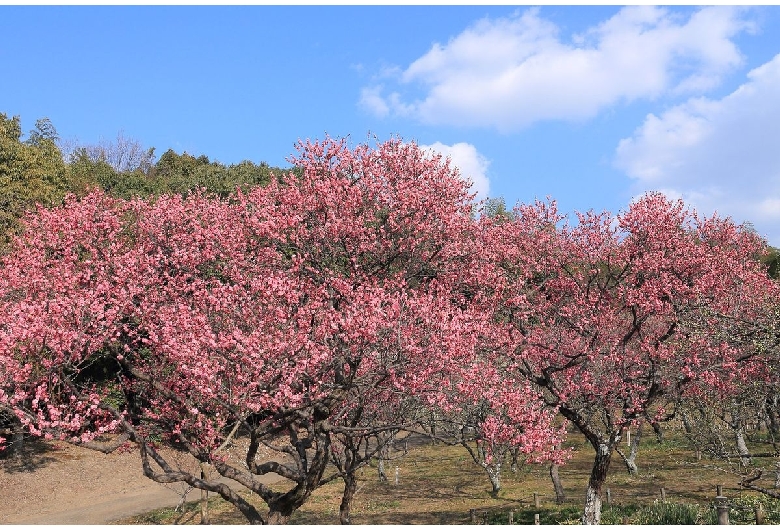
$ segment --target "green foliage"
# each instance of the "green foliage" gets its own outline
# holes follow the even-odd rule
[[[246,189],[258,185],[266,185],[270,180],[273,172],[282,173],[279,169],[274,170],[264,163],[257,165],[249,161],[243,161],[238,164],[227,166],[217,162],[212,162],[205,156],[195,157],[186,153],[179,155],[169,149],[160,158],[153,171],[154,179],[163,190],[160,192],[179,193],[184,193],[197,188],[203,188],[222,197],[228,196],[238,188]]]
[[[703,508],[696,504],[661,502],[657,501],[649,506],[642,506],[635,504],[609,506],[602,510],[601,524],[610,525],[616,525],[623,524],[627,520],[629,524],[652,525],[690,525],[697,524],[709,518],[709,511],[715,517],[714,508],[707,507]],[[534,524],[534,515],[539,514],[540,524],[578,524],[582,517],[582,509],[571,505],[551,508],[523,508],[514,510],[514,525]],[[483,520],[488,524],[508,524],[508,508],[500,511],[494,510],[486,513]],[[755,522],[752,517],[749,522]],[[751,517],[753,512],[750,507]]]
[[[651,525],[691,525],[696,524],[699,519],[699,514],[700,510],[699,505],[682,503],[660,502],[657,501],[651,505],[644,507],[637,511],[630,520],[632,524]]]
[[[66,168],[60,151],[56,144],[57,133],[50,121],[46,118],[39,120],[26,141],[22,141],[21,124],[18,116],[11,118],[0,112],[0,247],[6,244],[11,233],[19,229],[18,219],[28,210],[38,204],[49,206],[59,203],[69,189]]]
[[[776,279],[780,278],[780,249],[769,246],[766,255],[762,257],[761,261],[767,267],[769,276],[772,278]]]
[[[281,169],[269,167],[266,163],[255,164],[249,161],[227,166],[217,162],[211,162],[207,156],[202,155],[197,158],[185,152],[180,155],[171,150],[167,150],[156,163],[145,170],[139,168],[132,171],[118,172],[108,164],[101,160],[95,160],[85,151],[78,153],[71,164],[79,164],[79,174],[92,174],[94,183],[113,196],[127,199],[135,197],[143,198],[165,194],[181,194],[185,195],[195,189],[204,189],[221,197],[226,197],[235,192],[236,188],[247,189],[253,186],[266,184],[270,181],[272,173],[283,173]]]
[[[623,524],[624,519],[627,518],[631,519],[641,508],[641,506],[634,504],[629,504],[625,505],[619,504],[614,504],[610,506],[602,509],[601,520],[601,524],[611,525],[616,524]]]
[[[483,208],[483,215],[489,218],[499,221],[505,221],[514,219],[514,212],[507,209],[505,201],[503,197],[499,197],[497,198],[488,198],[485,202]]]
[[[9,119],[4,113],[0,113],[0,139],[19,143],[22,135],[20,120],[19,115]]]
[[[776,499],[763,494],[761,495],[741,496],[728,499],[729,511],[729,519],[731,524],[755,524],[755,510],[757,505],[761,504],[764,510],[765,516],[765,524],[780,524],[780,499]],[[711,521],[707,521],[708,524],[717,524],[717,519],[714,514]],[[711,511],[715,513],[714,507]]]
[[[601,524],[622,524],[627,517],[630,524],[651,525],[683,525],[704,524],[713,525],[718,524],[717,517],[717,511],[714,504],[706,505],[683,503],[661,502],[657,501],[650,506],[641,506],[634,504],[624,506],[616,505],[609,507],[602,512]],[[729,510],[729,519],[731,524],[755,524],[755,509],[758,504],[762,505],[765,515],[765,524],[780,524],[780,499],[775,499],[765,495],[752,495],[732,498],[728,500]]]
[[[118,173],[105,160],[95,160],[90,155],[87,149],[82,147],[77,149],[71,154],[68,166],[69,187],[71,191],[77,195],[83,195],[92,187],[97,186],[107,191],[121,181]]]
[[[519,508],[514,510],[513,519],[513,524],[522,525],[534,525],[534,515],[539,514],[540,524],[544,525],[553,524],[560,524],[574,520],[579,520],[582,514],[581,509],[572,506],[547,508]],[[496,525],[509,524],[509,509],[504,509],[500,511],[491,511],[485,514],[485,519],[486,524]]]
[[[201,188],[225,198],[237,190],[267,184],[274,175],[281,180],[287,171],[247,161],[227,166],[210,160],[205,154],[197,157],[184,153],[180,155],[171,150],[166,151],[155,164],[154,159],[154,148],[145,149],[138,142],[119,135],[116,141],[95,146],[83,146],[73,149],[66,164],[58,144],[59,138],[55,127],[47,117],[37,120],[27,139],[23,138],[20,118],[0,114],[0,249],[7,243],[11,234],[20,229],[19,218],[38,204],[47,207],[59,204],[67,193],[82,195],[95,186],[121,198],[147,197],[165,194],[186,194],[195,189]]]
[[[100,171],[93,174],[97,185],[112,196],[125,199],[129,199],[137,197],[145,198],[151,196],[169,192],[168,189],[139,171],[119,173],[103,163],[98,161]],[[110,171],[106,170],[107,167]]]
[[[42,146],[47,141],[56,144],[59,137],[54,126],[48,118],[43,118],[36,121],[35,128],[29,134],[26,143],[33,146]]]

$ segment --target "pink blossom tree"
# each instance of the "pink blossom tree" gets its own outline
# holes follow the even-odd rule
[[[349,150],[343,140],[301,143],[299,156],[291,161],[302,171],[285,175],[268,185],[221,200],[200,193],[126,202],[96,192],[26,218],[26,229],[1,261],[0,304],[0,404],[13,412],[32,433],[109,451],[128,440],[137,446],[145,475],[158,482],[178,482],[216,493],[236,506],[251,523],[285,522],[322,481],[335,435],[356,433],[341,412],[363,396],[415,395],[433,401],[449,374],[472,358],[478,319],[460,302],[477,250],[468,189],[446,162],[428,157],[414,145],[392,140],[373,148],[364,145]],[[158,449],[155,440],[177,444],[200,462],[214,467],[220,477],[213,478],[176,468]],[[248,449],[240,466],[218,452],[236,434],[248,437]],[[269,508],[265,515],[220,478],[230,478],[257,494]],[[292,487],[279,491],[261,481],[270,472],[291,480]],[[256,458],[263,444],[281,451],[283,458],[262,463]],[[378,432],[382,425],[372,424],[365,431]],[[116,434],[109,444],[101,435]]]
[[[493,349],[493,363],[511,377],[535,385],[547,404],[576,426],[596,451],[586,494],[583,522],[592,524],[600,522],[602,489],[612,456],[625,428],[649,414],[658,420],[666,415],[663,398],[707,387],[728,387],[737,375],[743,376],[754,369],[757,352],[726,336],[707,332],[729,319],[751,320],[763,307],[756,302],[772,287],[757,259],[763,245],[751,232],[741,230],[728,220],[703,219],[659,194],[648,194],[635,202],[616,218],[606,214],[582,214],[576,227],[567,225],[552,203],[518,207],[513,220],[488,226],[490,259],[497,264],[497,277],[491,280],[502,306],[496,314],[497,333],[489,341]]]
[[[564,429],[556,419],[556,410],[546,405],[536,389],[527,382],[509,378],[495,364],[478,352],[473,363],[457,371],[457,381],[425,417],[422,423],[432,434],[433,438],[450,445],[460,445],[466,450],[476,465],[484,470],[489,480],[493,497],[498,497],[502,486],[502,474],[508,463],[514,466],[521,454],[525,462],[550,461],[560,463],[566,459],[568,452],[555,449],[564,436]]]

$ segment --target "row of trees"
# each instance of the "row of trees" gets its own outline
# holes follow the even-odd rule
[[[345,482],[340,518],[347,523],[357,470],[378,455],[400,429],[418,429],[466,444],[499,490],[501,465],[507,454],[560,464],[566,461],[566,426],[576,427],[596,451],[585,499],[584,523],[599,523],[605,477],[626,428],[648,419],[664,421],[676,404],[735,395],[749,383],[776,384],[778,286],[767,274],[764,243],[751,232],[719,218],[703,218],[659,194],[647,194],[618,215],[588,213],[571,225],[552,203],[525,205],[499,215],[474,216],[470,191],[446,160],[428,156],[415,145],[394,140],[372,147],[328,139],[300,144],[293,170],[254,186],[221,195],[203,190],[127,200],[98,189],[26,216],[0,264],[0,403],[32,433],[108,451],[128,442],[138,449],[145,474],[157,482],[180,482],[221,495],[254,523],[284,523],[321,484],[340,477]],[[182,448],[214,473],[191,473],[178,468],[159,451],[160,441]],[[249,440],[241,465],[224,457],[221,449],[238,435]],[[268,508],[264,513],[220,479],[229,477],[258,495]],[[288,489],[271,488],[260,479],[271,472],[290,480]],[[281,458],[261,462],[256,456],[265,444]]]

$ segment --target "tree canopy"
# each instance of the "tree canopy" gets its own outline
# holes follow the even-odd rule
[[[285,522],[321,484],[340,477],[346,482],[340,517],[347,523],[356,472],[401,428],[432,432],[441,425],[486,469],[497,492],[503,455],[510,450],[529,459],[563,462],[567,424],[581,432],[596,452],[586,495],[584,522],[599,523],[603,481],[625,429],[646,418],[661,421],[686,399],[739,394],[750,380],[777,384],[778,312],[777,253],[750,230],[718,217],[706,218],[659,193],[647,194],[618,214],[587,212],[571,224],[552,201],[506,208],[502,199],[490,201],[474,216],[473,195],[448,162],[400,139],[353,147],[337,139],[300,143],[289,172],[247,162],[228,166],[199,157],[167,151],[155,162],[128,142],[140,162],[121,167],[108,147],[75,149],[64,163],[53,125],[42,119],[24,141],[18,119],[2,116],[0,176],[7,211],[6,248],[0,257],[0,412],[11,415],[32,434],[107,451],[129,444],[139,450],[145,475],[159,483],[179,482],[221,495],[253,523]],[[159,443],[177,446],[219,476],[182,471],[159,452]],[[268,508],[260,511],[220,478],[230,478],[257,494]],[[219,452],[239,435],[249,440],[239,462]],[[271,472],[290,480],[287,487],[268,487],[260,478]],[[258,461],[262,446],[274,447],[281,458]]]

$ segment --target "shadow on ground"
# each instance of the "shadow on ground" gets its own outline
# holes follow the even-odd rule
[[[52,456],[52,447],[47,443],[39,439],[32,438],[30,439],[25,439],[21,446],[11,446],[0,454],[0,467],[7,473],[30,473],[46,466],[57,459]]]

